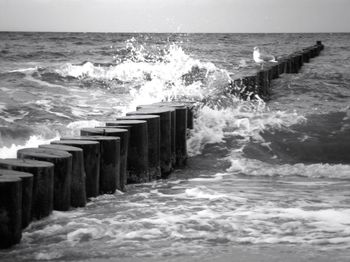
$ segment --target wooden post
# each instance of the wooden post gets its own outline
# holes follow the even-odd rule
[[[274,72],[273,73],[273,69],[270,65],[268,68],[266,68],[268,76],[269,83],[271,83],[271,82],[273,78]]]
[[[142,183],[150,181],[149,175],[148,154],[148,129],[146,121],[134,120],[119,120],[115,121],[107,121],[106,126],[114,127],[117,126],[121,127],[126,126],[130,126],[129,142],[129,146],[127,160],[128,171],[127,183]],[[105,128],[106,132],[113,132],[114,128]]]
[[[120,139],[120,187],[119,191],[120,190],[125,192],[126,190],[127,179],[129,172],[127,168],[127,162],[129,149],[130,141],[129,141],[131,126],[127,126],[123,125],[119,126],[118,125],[116,126],[96,126],[95,128],[109,129],[113,129],[113,133],[115,137],[119,137]]]
[[[302,52],[298,52],[298,57],[299,69],[301,69],[303,65],[304,61],[303,63],[303,56]]]
[[[106,136],[115,137],[120,139],[119,144],[119,160],[117,160],[119,163],[120,168],[119,169],[119,178],[117,182],[117,189],[121,191],[125,191],[126,189],[125,184],[126,186],[127,180],[127,161],[129,141],[129,131],[125,128],[110,128],[109,127],[107,131],[105,126],[100,128],[87,129],[90,131],[86,133],[85,133],[80,137],[84,137],[88,136],[90,140],[91,135],[92,136],[102,136],[100,135]]]
[[[46,148],[64,151],[69,152],[72,156],[72,164],[71,187],[71,192],[70,205],[73,207],[84,207],[86,204],[86,175],[84,166],[84,162],[83,149],[66,145],[50,144],[46,144],[44,145],[39,145],[40,148]]]
[[[277,79],[279,76],[279,68],[278,64],[274,64],[272,67],[273,73],[273,78],[271,79]]]
[[[84,167],[86,174],[86,181],[85,179],[86,187],[85,189],[87,198],[99,196],[99,185],[100,163],[100,144],[95,141],[90,141],[86,139],[86,137],[81,138],[71,137],[62,137],[60,141],[53,141],[50,143],[60,145],[66,145],[81,148],[83,151],[84,163]]]
[[[70,205],[70,192],[71,182],[72,160],[72,155],[68,153],[63,151],[41,148],[25,148],[17,151],[17,157],[21,159],[31,159],[45,161],[50,162],[54,164],[54,195],[53,208],[56,210],[65,211],[69,209]]]
[[[113,129],[114,135],[115,137],[119,137],[120,139],[120,181],[121,191],[126,191],[127,179],[128,175],[129,177],[129,172],[127,167],[128,165],[128,155],[130,144],[130,134],[131,126],[121,125],[120,126],[116,125],[117,126],[96,126],[95,128],[109,129]],[[115,131],[118,130],[120,131]]]
[[[285,73],[289,74],[293,73],[293,65],[292,61],[290,57],[289,56],[286,60],[286,66]]]
[[[309,63],[310,61],[310,53],[308,49],[304,49],[302,50],[303,56],[303,62],[305,63]]]
[[[321,52],[324,48],[324,46],[321,41],[317,41],[316,44],[318,46],[319,46]]]
[[[195,108],[196,102],[182,101],[179,102],[187,106],[187,128],[189,129],[193,129],[194,127],[194,118]],[[250,85],[255,88],[256,84],[256,80],[255,76],[249,76],[248,79]]]
[[[259,70],[257,74],[258,82],[259,92],[258,90],[258,95],[263,98],[268,96],[269,92],[269,87],[270,85],[268,71],[266,70]]]
[[[176,112],[175,108],[169,107],[162,107],[163,110],[163,108],[169,111],[170,111],[171,115],[171,157],[171,171],[172,171],[176,163]],[[137,106],[137,111],[143,110],[142,111],[146,110],[150,108],[159,108],[161,107],[154,105],[156,104],[153,104],[149,105],[141,105]]]
[[[313,58],[317,56],[316,48],[315,47],[311,47],[309,48],[310,54],[310,58]]]
[[[39,219],[47,216],[52,213],[53,205],[53,195],[54,173],[54,165],[49,162],[40,161],[25,159],[0,159],[0,168],[20,171],[27,172],[33,174],[32,214],[32,219]]]
[[[160,165],[161,169],[162,177],[163,178],[167,177],[171,172],[172,168],[171,161],[171,138],[172,140],[171,133],[171,110],[164,108],[148,107],[150,108],[145,108],[141,110],[127,113],[130,115],[158,115],[160,118]]]
[[[160,117],[157,115],[134,115],[127,113],[125,117],[118,117],[117,120],[142,120],[147,122],[148,132],[148,142],[149,168],[150,180],[158,179],[161,178],[160,161]]]
[[[187,107],[186,105],[182,103],[172,102],[162,102],[158,103],[153,104],[161,107],[167,107],[174,108],[175,110],[176,119],[175,126],[175,156],[176,158],[175,167],[179,168],[183,168],[186,165],[188,156],[187,155],[187,110],[188,112]]]
[[[278,59],[278,74],[280,75],[287,72],[285,70],[286,68],[286,59],[283,57],[282,57]]]
[[[0,169],[0,178],[9,177],[13,177],[20,178],[22,181],[22,207],[21,211],[22,215],[22,228],[26,228],[29,224],[31,221],[32,202],[33,192],[33,175],[29,173],[11,170]]]
[[[298,73],[297,62],[297,60],[295,54],[293,54],[288,58],[290,58],[291,64],[291,73],[295,74]]]
[[[0,176],[0,248],[8,248],[15,244],[19,243],[21,239],[22,235],[22,218],[21,214],[22,208],[22,182],[20,178],[7,176],[6,177]]]
[[[100,194],[113,194],[116,189],[121,190],[120,165],[120,137],[104,136],[101,134],[100,136],[96,136],[95,128],[87,128],[81,130],[81,136],[88,136],[87,140],[88,139],[100,142],[100,152],[101,156],[100,165]]]

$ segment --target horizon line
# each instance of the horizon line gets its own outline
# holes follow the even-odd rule
[[[348,32],[337,31],[329,32],[322,31],[316,32],[261,32],[154,32],[150,31],[148,32],[136,31],[132,32],[128,31],[54,31],[26,30],[0,30],[0,33],[103,33],[108,34],[112,33],[121,34],[125,33],[126,34],[339,34],[346,34],[350,33],[350,31]]]

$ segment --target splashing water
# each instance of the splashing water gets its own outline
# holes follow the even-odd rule
[[[59,136],[57,136],[51,139],[47,139],[40,137],[42,136],[37,136],[33,135],[32,137],[31,135],[28,141],[26,141],[24,145],[20,145],[12,144],[12,145],[8,147],[4,147],[0,148],[0,158],[16,158],[17,156],[17,151],[24,148],[36,147],[41,144],[47,144],[54,140],[60,139],[59,138]]]
[[[53,123],[57,116],[61,117],[66,126],[54,127],[61,134],[72,132],[76,134],[78,129],[85,126],[79,124],[75,126],[68,121],[73,119],[77,123],[86,123],[86,127],[94,124],[134,110],[138,104],[149,104],[154,102],[183,99],[194,101],[211,101],[211,106],[215,106],[215,103],[223,98],[230,101],[236,98],[222,94],[230,79],[228,72],[218,68],[213,64],[209,62],[204,63],[186,54],[181,47],[175,44],[171,44],[151,55],[142,45],[137,45],[136,39],[126,40],[126,47],[119,50],[127,50],[126,58],[108,65],[85,62],[81,64],[75,64],[67,63],[58,67],[36,67],[29,70],[20,70],[25,73],[25,78],[43,88],[49,88],[47,93],[36,96],[36,90],[30,92],[34,96],[27,102],[32,113],[27,113],[11,121],[27,125],[27,121],[31,121],[37,112],[35,110],[45,110],[47,114],[52,114]],[[103,82],[107,89],[97,89],[92,92],[91,88],[85,89],[90,85],[94,86],[98,82]],[[121,98],[111,97],[106,101],[106,96],[110,97],[109,92],[116,93]],[[83,89],[72,86],[69,82],[85,85]],[[6,115],[5,121],[10,121],[10,116]],[[59,91],[60,96],[52,94]],[[68,83],[70,88],[65,88]],[[40,127],[35,130],[40,132]],[[77,131],[71,131],[73,127]]]

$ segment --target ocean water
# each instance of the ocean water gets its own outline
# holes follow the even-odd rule
[[[226,261],[348,261],[350,251],[350,34],[156,34],[66,33],[11,33],[1,32],[0,37],[0,158],[14,157],[19,148],[36,146],[66,135],[78,134],[80,128],[96,126],[132,110],[139,104],[170,100],[184,100],[197,102],[195,125],[188,138],[189,163],[187,169],[175,171],[169,179],[129,186],[127,192],[100,196],[91,200],[85,208],[74,209],[68,212],[55,212],[48,218],[34,222],[24,231],[21,243],[8,250],[0,251],[0,261],[35,261],[46,260],[71,261]],[[319,39],[326,45],[320,56],[305,64],[298,74],[284,74],[272,82],[270,100],[241,101],[227,90],[231,78],[259,68],[252,60],[253,47],[258,46],[270,53],[277,55],[287,54],[314,44]]]

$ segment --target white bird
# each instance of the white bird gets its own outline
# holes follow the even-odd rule
[[[274,56],[273,55],[260,53],[260,51],[258,47],[254,47],[253,58],[255,62],[262,65],[262,68],[265,62],[277,62]]]

